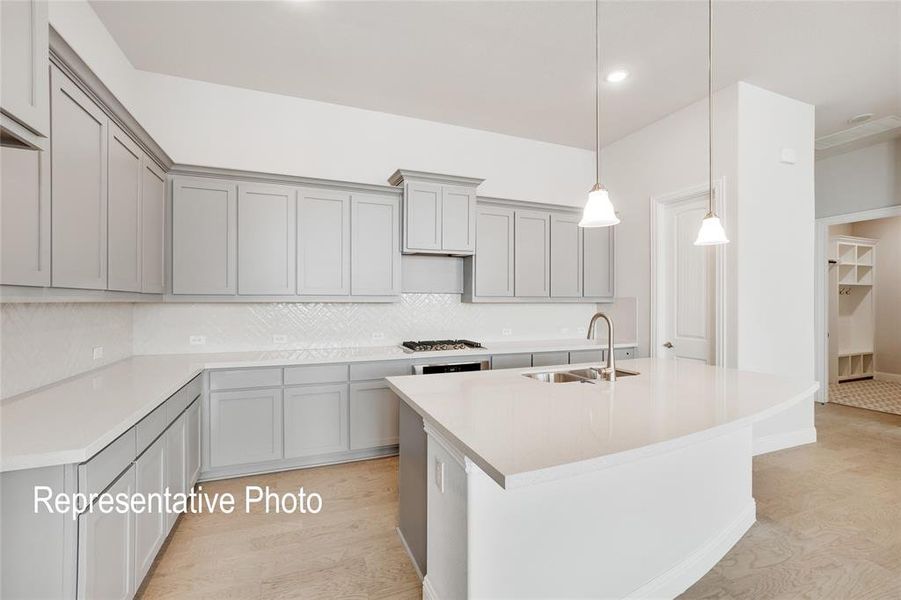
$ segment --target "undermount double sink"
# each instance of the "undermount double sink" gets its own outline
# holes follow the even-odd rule
[[[595,383],[599,381],[607,381],[602,369],[596,368],[585,368],[566,371],[549,371],[529,373],[524,374],[522,376],[546,383]],[[640,372],[617,368],[615,371],[617,378],[638,375]]]

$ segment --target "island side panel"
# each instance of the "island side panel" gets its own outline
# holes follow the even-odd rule
[[[427,437],[423,427],[423,418],[401,399],[399,406],[399,456],[398,479],[399,514],[399,530],[421,577],[426,573],[427,561]]]
[[[751,490],[751,427],[745,427],[696,444],[629,463],[557,481],[505,490],[473,464],[468,475],[468,582],[470,598],[623,597],[675,597],[707,572],[750,527],[756,516]],[[430,514],[430,548],[442,546],[439,542],[431,543],[436,519]]]

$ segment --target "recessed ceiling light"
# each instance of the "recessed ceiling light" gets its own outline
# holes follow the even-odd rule
[[[612,83],[616,83],[621,82],[628,78],[629,74],[627,70],[614,70],[607,74],[606,81]]]
[[[860,124],[870,120],[874,115],[874,113],[861,113],[863,114],[856,115],[848,119],[848,123],[854,125]]]

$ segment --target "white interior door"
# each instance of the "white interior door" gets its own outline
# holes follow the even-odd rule
[[[712,299],[713,295],[713,254],[711,248],[695,246],[694,242],[701,223],[707,211],[707,196],[703,195],[679,202],[664,204],[659,211],[661,238],[658,242],[658,264],[661,269],[658,273],[658,310],[657,355],[662,358],[687,359],[710,362],[713,345]]]

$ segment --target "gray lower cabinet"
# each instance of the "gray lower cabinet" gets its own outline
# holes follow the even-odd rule
[[[140,292],[142,288],[141,268],[142,264],[142,236],[141,225],[142,217],[141,196],[143,184],[142,152],[136,143],[114,123],[110,123],[108,145],[108,290]]]
[[[78,517],[78,556],[77,597],[87,599],[131,599],[135,590],[134,557],[134,543],[135,523],[134,514],[130,511],[121,514],[115,510],[107,513],[97,510],[83,513]],[[106,491],[114,496],[121,493],[130,496],[135,492],[135,475],[136,467],[132,464]]]
[[[235,184],[227,181],[203,178],[177,177],[173,180],[172,214],[172,294],[213,295],[234,295],[237,290],[237,193]]]
[[[395,445],[398,441],[399,399],[384,380],[354,383],[350,384],[350,449],[357,450]]]
[[[513,209],[486,206],[477,208],[476,245],[476,255],[472,260],[473,282],[473,295],[481,297],[512,297],[514,293],[514,228],[515,218]]]
[[[550,366],[565,365],[569,363],[569,352],[565,351],[559,352],[548,352],[532,353],[532,366],[535,367]]]
[[[143,153],[141,185],[141,292],[160,294],[164,292],[164,255],[166,196],[166,179],[164,173],[147,155]]]
[[[0,155],[3,171],[0,183],[0,262],[0,283],[7,285],[38,286],[49,286],[51,282],[50,255],[51,250],[50,175],[50,152],[7,147],[1,147]],[[13,3],[3,2],[4,15],[8,5]]]
[[[584,255],[583,262],[583,293],[585,297],[603,300],[612,300],[615,294],[614,247],[614,239],[615,233],[613,227],[602,227],[598,228],[586,228],[583,233]]]
[[[578,225],[580,218],[578,214],[552,214],[550,220],[550,296],[556,298],[579,298],[583,296],[582,283],[583,238],[582,229]]]
[[[53,286],[92,289],[107,289],[107,213],[108,119],[105,113],[73,82],[55,66],[51,66],[51,82],[52,142],[51,153],[52,227],[51,262]]]
[[[338,295],[345,296],[350,293],[351,268],[351,242],[350,193],[342,191],[301,189],[298,196],[297,223],[297,295]]]
[[[168,532],[168,513],[164,510],[155,510],[159,507],[154,506],[152,510],[134,513],[134,588],[138,587],[151,566]],[[162,492],[167,485],[168,439],[169,435],[162,435],[136,460],[134,466],[135,492],[147,498],[149,494]],[[180,490],[171,490],[173,493]]]
[[[219,467],[270,461],[282,458],[282,389],[254,389],[242,391],[214,392],[210,393],[210,438],[209,442],[211,467]]]
[[[284,458],[295,458],[346,451],[348,447],[348,387],[346,383],[327,385],[315,385],[284,388]]]
[[[244,295],[291,295],[295,293],[296,262],[296,189],[282,186],[240,183],[238,187],[238,293]]]
[[[198,399],[184,412],[186,435],[186,489],[191,489],[198,480],[201,468],[201,437],[200,400]]]
[[[550,297],[550,214],[546,212],[517,210],[515,214],[515,230],[514,289],[516,297]]]
[[[170,425],[164,436],[166,448],[166,469],[165,486],[172,494],[183,493],[187,491],[189,478],[188,465],[188,430],[185,413]],[[174,513],[166,513],[165,529],[167,533],[175,523],[178,515]],[[139,582],[144,576],[139,572]]]
[[[352,256],[351,271],[351,294],[362,296],[393,296],[401,294],[401,256],[399,238],[399,197],[353,193],[351,201],[351,252]]]
[[[0,86],[4,92],[1,100],[3,115],[8,115],[30,131],[45,137],[49,134],[48,57],[48,3],[44,0],[27,0],[0,3],[0,61]]]

